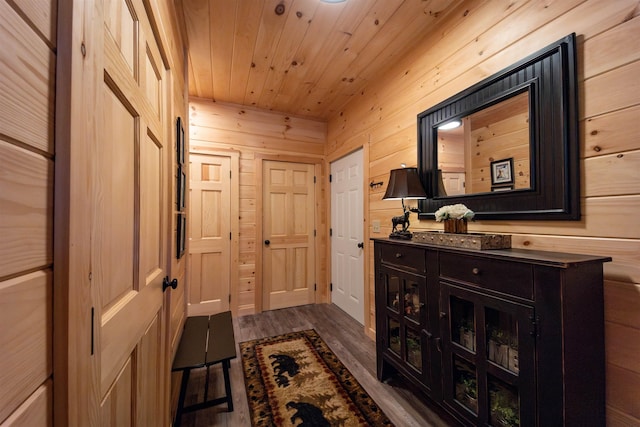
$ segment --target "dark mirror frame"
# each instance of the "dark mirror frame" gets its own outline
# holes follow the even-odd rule
[[[579,148],[578,125],[576,35],[571,34],[547,47],[418,115],[418,171],[429,199],[419,201],[419,219],[435,219],[434,213],[440,206],[462,203],[475,212],[475,219],[576,220],[580,218]],[[437,168],[437,126],[454,119],[459,119],[524,91],[529,91],[530,120],[531,188],[507,191],[442,197],[438,196]]]

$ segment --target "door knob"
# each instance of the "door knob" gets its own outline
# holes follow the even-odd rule
[[[170,287],[175,290],[177,288],[178,284],[178,281],[175,277],[173,280],[169,281],[169,277],[168,276],[164,276],[166,277],[163,280],[163,292],[167,290],[166,289]]]
[[[361,242],[357,244],[357,247],[363,249],[364,247],[364,242]]]
[[[270,246],[270,239],[269,241],[268,239],[264,241],[264,244],[268,246],[269,244]]]

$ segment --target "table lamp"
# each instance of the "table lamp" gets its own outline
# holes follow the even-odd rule
[[[418,176],[417,168],[412,167],[391,170],[389,181],[383,200],[395,200],[399,199],[402,201],[403,215],[392,218],[393,231],[388,237],[396,239],[410,240],[412,237],[412,233],[408,231],[409,225],[409,215],[411,210],[404,206],[404,199],[425,199],[427,196]]]

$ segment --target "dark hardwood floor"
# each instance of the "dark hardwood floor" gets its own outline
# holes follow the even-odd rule
[[[389,385],[378,381],[376,377],[376,364],[375,343],[364,334],[363,326],[332,304],[318,304],[265,312],[255,315],[241,317],[233,319],[236,343],[307,329],[315,329],[329,346],[396,426],[403,427],[448,426],[446,422],[431,410],[410,391],[401,384]],[[182,418],[182,425],[187,427],[216,426],[241,427],[250,426],[248,406],[246,396],[239,349],[237,350],[238,357],[231,362],[231,382],[234,406],[234,412],[226,413],[226,404],[186,414]],[[192,371],[189,383],[185,405],[202,401],[206,372],[205,368]],[[209,397],[216,397],[223,394],[223,380],[220,365],[216,365],[210,371]],[[178,389],[180,374],[174,374],[172,390]]]

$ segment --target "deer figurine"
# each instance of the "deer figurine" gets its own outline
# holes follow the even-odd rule
[[[392,217],[392,221],[393,227],[392,231],[394,232],[398,232],[397,227],[401,225],[402,227],[402,232],[406,232],[409,227],[410,223],[409,220],[410,210],[406,209],[403,215],[399,216]]]

